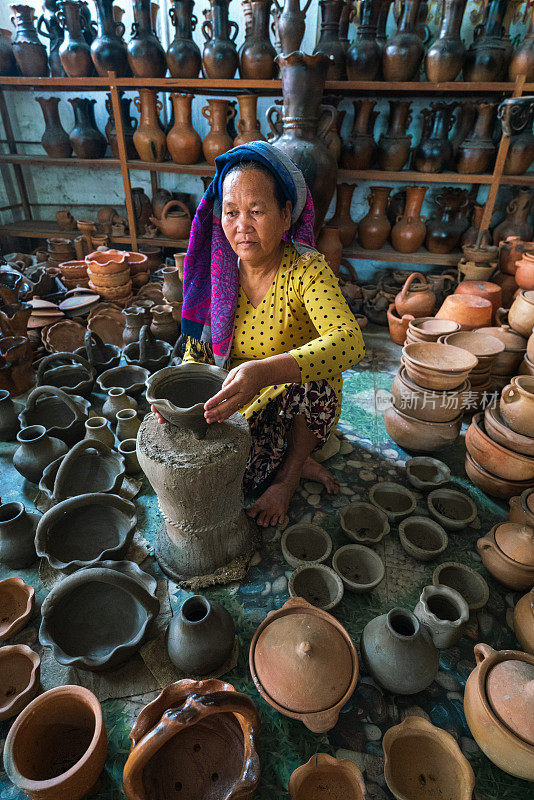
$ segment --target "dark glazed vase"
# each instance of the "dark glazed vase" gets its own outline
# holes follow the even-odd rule
[[[425,68],[428,80],[434,82],[450,82],[455,81],[462,69],[466,53],[466,48],[460,36],[460,31],[467,0],[442,0],[442,9],[441,26],[439,36],[431,45],[426,55]]]
[[[122,39],[125,29],[123,22],[116,22],[113,15],[113,0],[95,0],[98,23],[98,34],[91,46],[91,56],[98,75],[106,78],[108,71],[114,71],[118,77],[124,77],[128,71],[128,57],[126,45]]]
[[[379,140],[377,150],[378,162],[381,169],[389,171],[399,171],[403,169],[408,160],[411,147],[411,135],[406,133],[408,127],[412,119],[410,112],[411,106],[411,101],[393,100],[390,104],[390,110],[388,127],[386,132],[382,134]]]
[[[379,16],[385,4],[385,0],[363,0],[360,6],[360,21],[356,34],[355,39],[348,49],[346,57],[346,68],[348,79],[356,81],[375,80],[380,72],[382,55],[382,48],[377,39],[377,32]]]
[[[463,71],[464,80],[471,82],[492,82],[501,78],[506,64],[508,53],[508,46],[503,33],[503,23],[509,0],[488,0],[484,13],[484,18],[482,23],[476,26],[474,33],[474,39],[466,55]]]
[[[235,626],[230,614],[223,606],[200,595],[194,595],[185,601],[178,613],[174,614],[169,624],[167,636],[167,645],[169,656],[173,664],[184,673],[199,676],[208,675],[224,665],[229,659],[233,649],[235,637]]]
[[[16,74],[16,64],[11,43],[11,32],[4,29],[0,29],[0,76],[12,76]]]
[[[230,79],[234,77],[239,61],[235,41],[238,31],[238,23],[228,20],[229,0],[211,0],[211,19],[207,19],[202,26],[202,32],[206,40],[203,51],[202,60],[204,70],[206,77]]]
[[[59,54],[59,50],[64,38],[64,33],[56,14],[57,8],[56,0],[45,0],[43,7],[43,13],[39,18],[37,24],[37,31],[40,36],[49,40],[49,45],[48,64],[51,77],[66,77],[66,74],[62,66]]]
[[[35,11],[30,5],[9,5],[13,13],[12,21],[16,29],[12,41],[13,54],[22,77],[46,77],[48,73],[48,60],[45,46],[39,40],[35,26]]]
[[[355,184],[339,183],[337,186],[337,199],[335,212],[333,217],[327,223],[329,227],[333,226],[337,228],[342,246],[347,247],[351,244],[355,237],[358,227],[357,223],[353,221],[350,214],[352,197],[356,186]]]
[[[169,46],[166,56],[167,66],[172,77],[179,78],[197,78],[202,65],[202,59],[199,47],[194,41],[192,34],[196,27],[198,21],[197,17],[193,14],[194,0],[173,0],[173,4],[169,10],[169,15],[172,23],[175,28],[175,35]]]
[[[339,38],[339,29],[340,19],[343,7],[343,0],[319,0],[319,4],[321,9],[321,26],[319,38],[314,53],[322,53],[331,59],[328,66],[327,73],[327,80],[342,80],[346,78],[346,61],[345,50],[343,45]]]
[[[490,171],[496,154],[496,147],[493,141],[492,136],[494,126],[496,107],[494,103],[478,103],[477,108],[477,120],[470,135],[463,140],[458,149],[457,164],[457,170],[461,173],[482,174]]]
[[[278,10],[276,27],[280,44],[280,54],[287,55],[299,51],[305,31],[305,19],[306,13],[312,0],[307,0],[302,10],[300,4],[300,0],[285,0],[283,8],[274,0]]]
[[[328,60],[324,54],[309,55],[301,53],[292,53],[286,56],[277,56],[282,76],[283,105],[282,110],[282,133],[273,143],[294,160],[303,173],[313,198],[315,207],[315,221],[314,230],[316,235],[321,228],[336,186],[337,165],[334,157],[324,142],[323,137],[330,124],[330,118],[319,128],[319,120]],[[275,105],[271,107],[267,113],[267,119],[275,137],[279,135],[272,118],[274,111],[280,113],[280,107]],[[331,116],[336,110],[330,107]]]
[[[343,47],[344,52],[346,54],[350,45],[349,38],[348,39],[349,27],[353,12],[353,7],[350,0],[344,0],[340,17],[338,32],[339,32],[339,40]]]
[[[363,248],[369,250],[379,250],[386,242],[391,230],[391,225],[386,213],[389,197],[391,190],[389,187],[376,187],[370,187],[369,204],[369,210],[367,215],[359,222],[358,229],[358,239]]]
[[[239,53],[240,73],[241,78],[256,79],[272,79],[276,73],[276,67],[275,62],[276,52],[269,38],[269,23],[272,0],[250,0],[250,6],[252,15],[251,28]]]
[[[421,0],[405,0],[399,20],[397,31],[386,43],[384,50],[382,64],[385,81],[407,81],[418,80],[419,74],[419,69],[424,53],[424,46],[422,40],[416,31],[416,26]]]
[[[341,164],[344,169],[364,170],[369,168],[373,162],[377,147],[373,137],[373,131],[378,112],[373,111],[377,101],[365,99],[353,101],[354,109],[354,120],[350,137],[343,144],[341,156]]]
[[[72,154],[72,146],[68,135],[61,124],[58,109],[60,100],[59,96],[49,98],[35,98],[41,107],[45,122],[45,130],[41,139],[41,143],[47,154],[51,158],[69,158]]]
[[[132,26],[132,37],[127,47],[129,64],[134,77],[141,77],[156,78],[164,76],[167,68],[164,50],[152,28],[151,15],[151,5],[150,0],[133,0],[134,22]]]
[[[78,0],[60,0],[58,18],[64,30],[64,39],[59,49],[59,54],[63,68],[67,76],[72,78],[85,77],[92,75],[94,71],[90,49],[83,35],[80,12],[81,4]]]
[[[135,118],[131,116],[130,109],[131,99],[123,97],[120,92],[120,101],[122,113],[122,119],[127,158],[130,160],[137,158],[137,153],[134,146],[133,139],[137,124]],[[109,119],[105,127],[105,135],[107,139],[114,158],[119,159],[119,154],[115,122],[110,92],[108,94],[105,101],[106,109],[109,115]]]
[[[413,163],[414,169],[421,172],[430,172],[435,173],[444,171],[448,166],[452,158],[452,145],[448,138],[449,131],[454,123],[454,104],[440,103],[431,103],[431,112],[428,118],[428,127],[424,126],[420,142],[414,152]]]
[[[75,119],[75,124],[70,134],[70,139],[75,155],[81,159],[98,159],[104,157],[107,147],[107,142],[104,136],[97,128],[94,113],[94,107],[96,103],[95,99],[75,98],[69,100],[73,108]]]
[[[467,191],[455,187],[446,189],[436,197],[435,202],[438,209],[438,214],[437,218],[429,220],[427,224],[426,246],[429,252],[443,254],[449,253],[459,245],[461,237],[466,228],[468,200]]]

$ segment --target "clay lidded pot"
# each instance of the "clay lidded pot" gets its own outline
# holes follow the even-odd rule
[[[202,153],[202,141],[199,135],[192,125],[191,106],[193,98],[193,94],[183,94],[171,93],[170,97],[173,105],[174,119],[174,124],[167,136],[167,148],[173,161],[180,164],[193,164],[199,161]],[[155,216],[159,216],[156,212],[154,208]]]
[[[62,796],[74,800],[79,800],[95,788],[106,759],[107,739],[100,703],[92,692],[80,686],[66,685],[54,688],[35,698],[20,714],[9,731],[4,747],[4,764],[8,777],[16,787],[35,800],[54,800]]]
[[[414,272],[409,276],[404,284],[402,290],[395,296],[395,305],[398,315],[411,314],[415,317],[427,316],[431,315],[434,309],[436,301],[435,295],[425,277],[422,273]]]
[[[426,233],[425,218],[420,214],[423,201],[428,187],[424,186],[406,186],[406,202],[404,214],[397,216],[397,220],[391,231],[391,241],[395,250],[402,253],[412,253],[419,249],[425,240]]]
[[[517,433],[530,437],[534,437],[534,377],[525,375],[512,378],[511,383],[504,387],[501,394],[499,407],[501,415],[509,427]]]
[[[337,620],[326,612],[312,606],[300,597],[290,598],[279,610],[270,613],[260,625],[251,642],[249,665],[254,682],[263,699],[283,715],[302,721],[309,730],[318,733],[328,731],[336,724],[341,708],[351,696],[355,688],[358,675],[358,661],[355,647],[347,632]]]
[[[2,618],[0,622],[0,642],[10,639],[26,625],[33,611],[35,602],[35,590],[31,585],[27,584],[19,577],[11,577],[0,581],[0,606],[2,610]]]
[[[230,614],[223,606],[200,595],[194,595],[185,601],[177,613],[172,616],[167,632],[167,650],[172,663],[181,671],[189,675],[202,676],[215,672],[227,662],[234,646],[235,634],[235,626]]]
[[[474,739],[483,752],[494,764],[507,773],[528,781],[534,781],[534,731],[533,727],[534,713],[534,656],[519,651],[509,650],[496,651],[487,644],[479,643],[474,648],[477,665],[469,676],[465,687],[464,702],[465,716]]]
[[[37,424],[21,429],[17,437],[19,445],[13,456],[13,465],[18,472],[29,481],[38,484],[46,467],[53,461],[66,453],[68,449],[67,445],[59,439],[47,435],[45,427]]]
[[[534,487],[524,489],[520,496],[511,497],[509,501],[510,508],[508,521],[534,527]]]
[[[358,229],[358,238],[359,242],[364,249],[371,250],[378,250],[383,247],[389,235],[391,229],[391,225],[386,214],[386,210],[391,189],[388,187],[381,187],[375,186],[370,188],[369,203],[369,210],[366,216],[359,222]]]
[[[0,647],[0,722],[18,715],[36,695],[39,689],[40,671],[41,658],[27,646],[23,644],[18,644]]]
[[[505,523],[494,526],[488,534],[477,541],[477,548],[481,555],[484,566],[499,582],[508,587],[519,591],[532,588],[534,584],[534,530],[528,526],[516,523]]]
[[[311,800],[311,798],[318,798],[322,794],[333,798],[337,795],[352,800],[366,800],[365,785],[362,773],[354,763],[348,759],[338,759],[323,753],[318,753],[309,759],[307,763],[297,768],[290,777],[288,788],[292,800]]]
[[[420,598],[414,610],[415,616],[429,628],[435,646],[439,649],[446,649],[458,642],[462,635],[463,627],[469,618],[469,608],[465,600],[460,593],[450,587],[430,585],[423,588]]]

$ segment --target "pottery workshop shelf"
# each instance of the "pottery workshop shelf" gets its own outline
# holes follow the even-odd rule
[[[462,254],[457,251],[445,254],[436,254],[423,249],[419,250],[414,253],[402,253],[393,249],[391,245],[387,244],[379,250],[367,250],[359,246],[349,245],[343,253],[345,257],[363,260],[372,260],[388,262],[403,263],[416,263],[434,265],[451,265],[456,266]]]

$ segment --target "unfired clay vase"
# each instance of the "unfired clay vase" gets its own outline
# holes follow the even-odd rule
[[[54,688],[35,698],[20,714],[9,731],[4,747],[4,764],[7,775],[13,784],[33,800],[56,800],[60,797],[78,800],[95,789],[106,760],[107,738],[100,703],[92,692],[80,686],[67,685]]]
[[[230,614],[223,606],[200,595],[194,595],[186,600],[172,618],[167,631],[167,650],[172,663],[181,671],[187,674],[201,676],[212,674],[225,664],[231,655],[235,638],[235,626]]]
[[[519,591],[529,589],[534,585],[534,529],[524,525],[509,522],[494,526],[488,534],[477,541],[477,548],[481,555],[484,566],[499,582],[508,587]]]
[[[320,527],[311,523],[297,523],[285,529],[282,535],[280,543],[283,556],[289,565],[296,568],[304,564],[324,562],[330,556],[332,549],[332,541],[329,535]]]
[[[104,417],[92,417],[87,420],[85,425],[86,429],[85,439],[97,439],[109,448],[113,449],[115,445],[115,438],[106,418]]]
[[[0,390],[0,441],[10,441],[15,439],[19,426],[16,408],[11,398],[9,391],[5,390]]]
[[[38,514],[27,512],[24,505],[18,502],[0,504],[0,562],[11,569],[22,569],[31,565],[36,559],[34,540],[35,529],[39,518]]]
[[[117,424],[116,429],[116,436],[119,442],[121,442],[126,439],[136,438],[141,423],[134,409],[124,409],[116,413],[116,420]]]
[[[524,651],[534,656],[534,588],[531,591],[521,597],[514,609],[514,629],[516,637]]]
[[[60,389],[48,386],[40,386],[32,390],[27,398],[26,407],[19,414],[19,419],[22,427],[37,425],[42,425],[49,436],[56,437],[68,444],[75,444],[84,434],[84,424],[88,416],[90,405],[89,401],[77,396],[69,396]]]
[[[41,658],[25,644],[18,644],[0,647],[0,721],[17,716],[35,696],[39,689],[40,669]]]
[[[43,425],[33,425],[22,429],[17,436],[19,446],[13,456],[13,466],[23,477],[32,482],[38,484],[46,467],[53,461],[66,453],[68,449],[67,445],[59,439],[47,435]]]
[[[125,462],[126,474],[129,475],[133,475],[138,474],[141,470],[137,456],[136,449],[136,438],[132,439],[125,439],[119,443],[117,448],[119,453],[123,456]]]
[[[116,416],[117,412],[127,408],[131,408],[137,410],[137,404],[135,400],[126,394],[126,389],[121,387],[111,387],[107,393],[108,397],[103,406],[102,413],[111,424],[116,424]]]
[[[2,610],[2,617],[0,621],[0,642],[10,639],[26,625],[34,609],[35,597],[35,591],[33,587],[26,583],[19,577],[11,577],[0,581],[0,606]]]
[[[357,544],[374,544],[382,540],[391,531],[387,515],[383,510],[372,504],[356,501],[339,510],[341,528],[347,536]]]
[[[297,768],[291,775],[288,788],[292,800],[316,800],[322,796],[334,798],[338,797],[350,800],[365,800],[365,785],[362,773],[354,763],[347,759],[337,759],[323,753],[318,753],[309,759],[307,763]]]
[[[461,637],[464,625],[469,617],[469,608],[464,598],[454,589],[444,586],[431,586],[424,587],[419,600],[414,610],[414,614],[429,630],[435,645],[438,649],[446,649],[457,643]]]

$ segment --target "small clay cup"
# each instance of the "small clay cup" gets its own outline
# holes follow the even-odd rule
[[[379,555],[369,548],[359,544],[349,544],[340,548],[335,552],[332,562],[334,569],[342,579],[345,588],[356,593],[362,593],[372,591],[385,577],[385,567]]]
[[[456,490],[444,488],[440,488],[431,492],[427,498],[427,503],[428,509],[433,518],[446,530],[457,531],[463,530],[466,526],[471,524],[475,519],[477,515],[477,507],[470,497]]]
[[[419,490],[431,490],[439,487],[449,482],[451,475],[449,467],[440,460],[430,457],[422,457],[411,458],[405,463],[407,477],[412,486]]]
[[[343,582],[337,573],[329,567],[320,563],[303,565],[297,568],[289,578],[289,593],[291,597],[301,597],[314,606],[324,611],[329,611],[341,601],[344,591]]]
[[[281,540],[281,547],[284,558],[291,567],[298,568],[304,564],[324,562],[329,556],[332,550],[332,542],[330,536],[319,526],[308,523],[298,523],[284,530]]]
[[[418,516],[411,516],[399,522],[399,539],[404,550],[415,559],[421,561],[428,561],[435,560],[446,548],[448,544],[448,537],[444,529],[434,521],[426,517]]]
[[[481,575],[466,565],[456,562],[444,562],[435,569],[433,575],[433,586],[441,585],[449,587],[457,591],[465,600],[471,613],[485,606],[489,598],[489,587],[482,575]]]
[[[141,470],[137,456],[136,449],[137,443],[137,439],[128,438],[120,442],[117,448],[118,452],[123,456],[125,464],[126,474],[131,475],[138,474]]]
[[[393,482],[382,482],[374,485],[369,492],[369,498],[371,503],[386,513],[390,521],[403,519],[403,518],[412,514],[416,506],[416,499],[412,492],[401,484]]]
[[[381,541],[390,531],[390,526],[386,513],[376,506],[370,503],[356,501],[341,509],[339,513],[341,528],[348,537],[357,544],[375,544]]]

